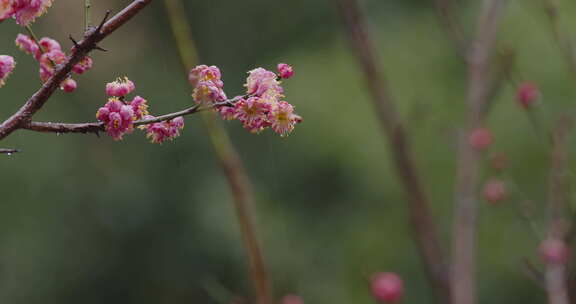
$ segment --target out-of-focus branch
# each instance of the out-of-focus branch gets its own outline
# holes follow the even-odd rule
[[[204,116],[209,135],[221,166],[229,183],[244,245],[246,249],[249,260],[250,274],[256,291],[257,304],[272,304],[271,295],[271,287],[257,235],[253,216],[254,198],[251,182],[245,170],[244,165],[225,130],[214,118],[211,112]],[[183,5],[181,0],[165,0],[164,2],[183,67],[186,73],[198,63],[198,57]]]
[[[434,3],[439,21],[445,32],[452,42],[459,57],[466,61],[469,53],[469,42],[465,38],[464,30],[462,25],[458,19],[457,12],[455,12],[455,5],[454,0],[434,0]],[[515,61],[515,51],[509,48],[505,48],[497,51],[497,56],[493,62],[495,68],[491,76],[488,101],[484,106],[483,115],[487,115],[492,105],[491,101],[497,96],[507,80],[512,84],[515,84],[512,77]]]
[[[65,133],[92,133],[97,134],[105,130],[105,126],[103,122],[80,123],[64,123],[42,122],[31,122],[22,126],[23,129],[40,132],[64,134]],[[212,109],[223,106],[229,106],[233,105],[234,100],[227,100],[229,101],[220,102],[207,106],[196,105],[180,111],[159,116],[152,118],[138,120],[134,122],[134,126],[146,125],[159,122],[171,120],[177,117],[191,115],[205,110]]]
[[[375,53],[375,48],[366,27],[366,23],[356,0],[338,0],[339,5],[351,46],[357,57],[365,77],[382,130],[388,140],[392,155],[392,159],[408,200],[408,207],[414,240],[416,241],[430,283],[440,303],[448,303],[449,294],[448,287],[448,273],[445,261],[446,256],[441,247],[435,223],[433,219],[429,200],[418,172],[411,147],[408,140],[405,128],[400,120],[400,116],[396,110],[394,101],[387,88],[381,66]]]
[[[477,33],[466,58],[468,66],[467,116],[465,130],[459,144],[455,197],[455,206],[451,271],[451,303],[458,304],[472,304],[476,303],[475,280],[475,261],[477,222],[477,195],[480,155],[468,142],[467,138],[471,131],[482,125],[486,105],[490,96],[490,61],[494,52],[498,27],[506,0],[484,0],[477,28]]]
[[[559,122],[552,136],[552,146],[551,165],[549,181],[548,216],[548,226],[547,239],[564,243],[566,235],[566,221],[564,214],[567,208],[570,194],[569,188],[568,157],[568,133],[572,126],[572,121],[567,118],[563,118]],[[568,283],[566,263],[555,263],[547,261],[545,268],[545,283],[549,304],[569,304],[569,298],[567,284]]]
[[[467,52],[467,42],[464,35],[462,26],[460,22],[457,17],[457,15],[454,11],[455,9],[453,0],[434,0],[434,6],[440,22],[459,55],[464,58]]]
[[[543,5],[547,16],[555,39],[560,47],[561,51],[568,63],[569,67],[574,74],[576,74],[576,54],[573,41],[571,37],[563,30],[561,21],[559,15],[559,11],[558,4],[556,0],[542,0]]]
[[[43,85],[20,109],[0,125],[0,140],[4,138],[29,121],[35,113],[39,111],[57,89],[62,81],[66,80],[74,65],[81,61],[88,53],[95,49],[99,48],[97,44],[128,21],[153,0],[135,0],[123,10],[106,22],[106,17],[99,26],[88,31],[84,39],[77,43],[72,54],[66,62],[56,67],[54,75],[47,81]]]

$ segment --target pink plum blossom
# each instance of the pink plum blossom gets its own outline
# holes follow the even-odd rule
[[[211,81],[215,86],[219,88],[223,88],[223,83],[221,79],[221,75],[220,71],[217,66],[213,66],[200,65],[190,70],[188,77],[190,83],[193,87],[197,87],[200,81]]]
[[[302,121],[302,118],[294,113],[294,110],[292,105],[285,101],[280,101],[272,107],[272,110],[269,115],[270,124],[272,129],[278,134],[282,136],[286,136],[293,131],[295,124],[296,124]]]
[[[249,95],[261,96],[265,94],[269,91],[277,92],[281,93],[283,91],[278,80],[276,74],[270,71],[266,70],[262,68],[257,68],[250,71],[245,86]]]
[[[106,84],[106,94],[109,96],[119,97],[123,97],[127,95],[132,92],[135,88],[135,86],[133,82],[126,77],[122,78],[118,78],[116,81],[109,83]]]
[[[12,16],[13,14],[13,0],[0,0],[0,21],[4,20]]]
[[[222,106],[217,109],[218,113],[219,113],[221,118],[225,120],[231,120],[236,119],[236,111],[235,107],[227,106]]]
[[[149,114],[147,101],[143,98],[139,96],[137,96],[133,98],[133,100],[128,104],[132,107],[134,114],[134,119],[136,120],[141,119],[145,116]]]
[[[92,68],[93,62],[91,58],[87,56],[83,58],[78,64],[74,65],[72,71],[75,73],[80,75],[84,73],[88,70]]]
[[[294,112],[294,106],[283,100],[284,92],[280,80],[286,78],[290,78],[294,72],[292,66],[282,63],[277,66],[281,77],[274,73],[263,68],[257,68],[250,71],[245,83],[246,95],[238,96],[228,100],[224,91],[220,70],[214,66],[200,65],[190,70],[188,77],[190,84],[195,87],[192,96],[197,104],[211,104],[228,101],[230,105],[224,103],[214,106],[213,110],[219,113],[220,117],[225,120],[239,120],[246,129],[253,133],[259,133],[269,127],[282,136],[288,135],[294,128],[295,124],[300,123],[303,119]]]
[[[49,52],[55,50],[63,51],[62,50],[61,45],[55,40],[51,38],[47,37],[44,37],[40,39],[39,44],[42,48],[44,52]]]
[[[207,103],[211,103],[224,101],[227,99],[226,95],[223,90],[214,83],[215,82],[202,80],[198,82],[198,84],[194,90],[192,95],[194,99],[198,104]]]
[[[146,131],[148,137],[152,143],[162,143],[167,140],[172,140],[180,135],[180,130],[184,129],[184,121],[183,117],[176,117],[175,119],[150,124],[140,127]],[[149,115],[144,118],[148,119],[155,118]]]
[[[49,78],[53,76],[56,66],[57,65],[65,63],[68,58],[66,54],[62,50],[61,46],[55,39],[44,37],[37,43],[29,36],[18,33],[15,43],[22,51],[34,57],[38,61],[40,66],[39,71],[40,78],[42,82],[46,82]],[[74,65],[72,71],[77,74],[82,74],[91,68],[93,63],[91,57],[85,56],[78,64]],[[61,87],[65,92],[72,92],[77,86],[76,81],[70,80],[66,83],[62,82]]]
[[[131,106],[123,104],[118,98],[112,97],[106,104],[97,111],[96,118],[105,124],[106,132],[115,140],[121,140],[124,134],[133,132],[133,122],[134,112]]]
[[[288,79],[292,77],[294,74],[294,72],[292,66],[289,65],[284,63],[280,63],[277,65],[278,73],[279,71],[279,76],[284,79]]]
[[[20,34],[18,34],[16,39],[15,42],[18,47],[23,51],[28,54],[33,56],[38,60],[40,59],[41,53],[38,45],[33,39],[26,35]]]
[[[13,57],[6,55],[0,55],[0,88],[4,85],[7,78],[12,72],[14,70],[16,63]]]
[[[249,99],[243,100],[238,101],[235,105],[236,118],[241,121],[244,127],[248,130],[253,133],[259,133],[265,128],[269,126],[268,115],[271,109],[271,104],[264,102],[261,98],[255,97],[250,97]]]
[[[52,5],[53,0],[0,0],[0,21],[11,17],[15,19],[17,24],[23,26],[27,26],[31,23],[38,17],[45,13],[48,8]]]

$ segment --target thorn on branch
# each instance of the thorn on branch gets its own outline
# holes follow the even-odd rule
[[[70,33],[69,38],[72,42],[73,44],[75,49],[79,48],[78,47],[78,44],[76,40],[75,40],[71,34]]]
[[[96,32],[99,33],[101,32],[101,30],[108,19],[111,13],[111,11],[109,10],[107,10],[105,15],[98,27],[97,26]]]
[[[102,52],[107,52],[108,50],[101,47],[97,45],[97,46],[94,47],[95,50],[104,51]]]

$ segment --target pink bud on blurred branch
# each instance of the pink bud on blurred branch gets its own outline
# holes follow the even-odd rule
[[[378,273],[373,276],[371,280],[371,290],[374,298],[381,302],[386,303],[398,303],[402,297],[404,292],[404,288],[402,279],[397,274],[389,272],[385,272],[383,273]]]

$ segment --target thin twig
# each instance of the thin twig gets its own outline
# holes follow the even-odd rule
[[[43,47],[35,33],[32,28],[31,25],[24,26],[27,31],[30,37],[35,43],[38,46],[41,53],[41,54],[45,54],[46,53],[46,49]],[[52,59],[51,58],[47,58],[49,61],[52,67],[55,67],[56,65]]]
[[[441,24],[448,35],[449,38],[455,47],[457,54],[464,58],[466,56],[468,45],[464,35],[462,26],[460,22],[457,17],[457,15],[454,11],[455,9],[453,0],[434,0],[435,9]]]
[[[153,0],[135,0],[123,10],[97,28],[89,31],[84,39],[80,41],[72,54],[65,63],[57,66],[54,75],[44,83],[42,87],[15,113],[0,125],[0,141],[16,130],[29,122],[33,115],[40,110],[60,85],[60,83],[66,79],[71,71],[74,65],[81,61],[89,52],[97,48],[97,44],[124,24],[137,14],[142,9]]]
[[[382,130],[388,140],[392,155],[392,160],[395,166],[396,172],[402,183],[407,200],[412,228],[413,237],[417,245],[431,286],[436,294],[439,303],[447,303],[449,297],[448,282],[448,273],[445,261],[446,255],[441,248],[436,226],[431,213],[430,202],[419,175],[405,128],[401,122],[392,97],[387,88],[381,66],[375,53],[374,45],[366,27],[366,23],[356,0],[339,0],[339,5],[352,48],[356,55],[365,77]]]
[[[455,197],[455,206],[451,271],[451,303],[458,304],[472,304],[476,303],[475,272],[475,262],[477,219],[477,194],[480,153],[468,144],[467,138],[471,131],[482,125],[484,109],[490,96],[490,76],[489,66],[496,42],[496,36],[505,0],[484,0],[482,10],[477,27],[477,33],[467,57],[468,69],[467,114],[465,131],[460,139],[459,145]]]
[[[250,275],[255,288],[257,304],[272,304],[271,293],[271,286],[257,234],[256,226],[254,222],[254,197],[251,182],[245,170],[243,163],[224,128],[216,121],[211,113],[207,113],[204,117],[209,135],[219,161],[224,171],[233,196],[233,201],[244,245],[249,259]],[[185,73],[198,63],[198,57],[197,52],[182,2],[178,0],[164,0],[165,6],[173,34]]]
[[[522,262],[523,264],[523,269],[527,276],[531,278],[539,287],[544,287],[544,276],[541,270],[537,268],[531,260],[527,258],[523,258]]]
[[[571,37],[563,30],[561,21],[559,15],[559,11],[558,4],[556,0],[542,0],[543,5],[550,24],[551,29],[553,33],[554,37],[558,44],[562,53],[566,60],[571,71],[576,75],[576,54],[575,50],[574,43]]]
[[[25,124],[22,128],[28,130],[39,132],[64,134],[67,133],[92,133],[97,134],[105,130],[105,125],[101,122],[79,123],[64,123],[42,122],[30,122],[29,124]],[[191,115],[205,110],[212,109],[223,106],[231,106],[234,101],[232,100],[227,100],[227,101],[215,103],[211,105],[207,106],[196,105],[180,111],[159,116],[153,118],[138,120],[134,122],[134,126],[146,125],[159,122],[171,120],[177,117]]]

